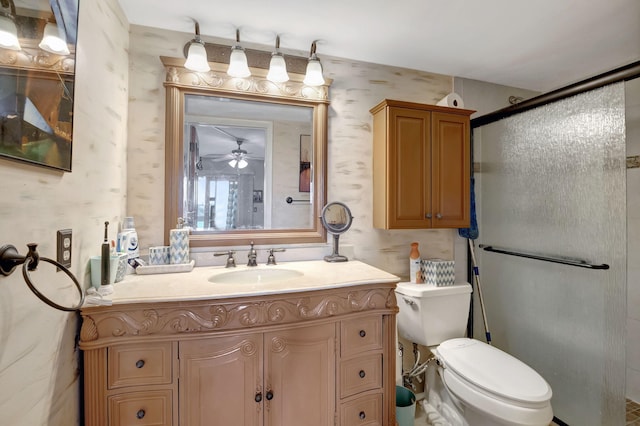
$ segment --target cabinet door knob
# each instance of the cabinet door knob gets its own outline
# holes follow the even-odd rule
[[[359,332],[359,336],[361,337],[365,337],[366,335],[366,331],[364,330],[360,330]]]
[[[274,395],[272,391],[270,390],[268,390],[266,395],[266,399],[270,401],[271,400],[272,400]]]
[[[359,414],[359,418],[361,419],[365,419],[366,415],[364,411],[361,411]]]
[[[364,370],[360,370],[359,372],[359,376],[360,378],[364,378],[366,375],[366,374]]]
[[[145,363],[145,361],[143,360],[138,360],[135,365],[136,365],[136,367],[140,369],[140,368],[144,367]]]
[[[430,213],[426,213],[425,216],[426,219],[430,219],[432,218],[432,214]]]
[[[146,413],[145,414],[145,410],[140,409],[136,414],[136,416],[138,419],[142,419],[144,418]]]
[[[262,400],[262,395],[259,391],[257,394],[256,392],[255,398],[255,402],[260,403]]]
[[[443,215],[442,217],[442,214],[438,213],[436,216],[437,219],[442,219]]]

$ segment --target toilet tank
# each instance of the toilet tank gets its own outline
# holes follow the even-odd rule
[[[470,300],[472,288],[470,284],[466,283],[449,286],[438,286],[426,284],[399,283],[395,291],[399,310],[397,318],[398,330],[399,335],[411,342],[426,346],[435,346],[446,340],[459,337],[465,337],[470,304]]]

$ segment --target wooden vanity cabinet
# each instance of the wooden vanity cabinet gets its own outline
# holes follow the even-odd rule
[[[82,308],[81,348],[84,354],[84,375],[85,425],[90,426],[120,425],[247,426],[395,426],[395,317],[397,310],[393,282],[294,293],[224,299],[86,307]]]
[[[180,378],[185,385],[180,387],[180,425],[211,425],[211,419],[216,418],[216,424],[252,426],[265,425],[292,425],[304,423],[309,426],[324,426],[333,425],[335,368],[335,328],[333,324],[306,326],[262,334],[252,333],[236,336],[194,340],[180,343]]]
[[[373,117],[374,158],[373,169],[374,206],[373,217],[375,228],[386,229],[463,228],[470,225],[470,115],[475,111],[391,100],[385,100],[371,110]]]

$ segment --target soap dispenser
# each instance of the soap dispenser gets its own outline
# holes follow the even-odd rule
[[[409,258],[410,270],[410,283],[422,283],[421,264],[421,259],[418,247],[419,244],[416,241],[411,244],[411,249]]]
[[[189,263],[189,229],[184,226],[184,218],[178,218],[178,223],[175,229],[170,229],[170,264],[182,264]]]

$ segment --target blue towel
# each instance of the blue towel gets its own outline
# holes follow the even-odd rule
[[[478,238],[479,233],[476,216],[475,195],[475,180],[472,175],[470,182],[470,195],[471,199],[470,214],[470,228],[462,228],[458,230],[458,233],[461,237],[474,240]]]

